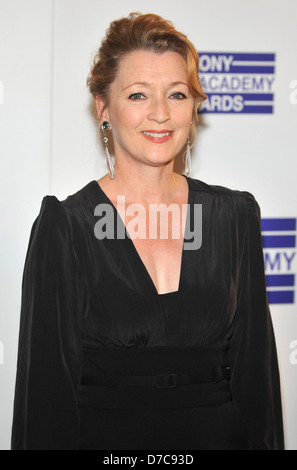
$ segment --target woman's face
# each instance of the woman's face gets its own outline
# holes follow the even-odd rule
[[[187,64],[179,53],[169,51],[161,54],[149,51],[136,51],[128,54],[121,60],[116,78],[110,87],[109,104],[102,113],[103,102],[97,97],[97,108],[100,119],[109,121],[113,130],[114,145],[116,158],[123,158],[132,160],[135,162],[152,166],[161,166],[172,160],[179,152],[185,144],[190,132],[194,102],[189,90],[188,83]]]

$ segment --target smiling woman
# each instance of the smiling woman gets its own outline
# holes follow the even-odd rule
[[[107,151],[109,173],[60,202],[53,196],[45,197],[38,217],[33,226],[24,272],[21,323],[12,443],[13,449],[72,450],[156,449],[231,450],[283,448],[282,419],[278,368],[272,324],[266,296],[259,207],[251,194],[205,183],[173,172],[174,159],[183,148],[187,148],[187,171],[190,165],[190,149],[198,122],[197,109],[204,96],[198,77],[198,57],[195,46],[168,21],[156,15],[134,13],[111,24],[97,55],[88,81],[107,150],[111,134],[114,140],[115,164]],[[145,237],[130,236],[138,233],[142,227]],[[111,236],[104,236],[104,226]]]
[[[198,105],[207,98],[201,87],[198,75],[199,62],[198,57],[197,50],[184,34],[176,30],[171,22],[153,14],[141,15],[133,12],[129,17],[112,22],[97,54],[94,59],[94,65],[88,80],[90,90],[94,97],[100,96],[108,103],[110,96],[110,86],[114,81],[118,72],[118,68],[122,58],[131,52],[140,51],[148,51],[160,54],[170,51],[178,54],[186,61],[187,77],[186,84],[189,88],[192,97],[194,98],[196,106],[193,107],[193,121],[192,132],[194,132],[198,122],[197,111]]]
[[[115,172],[121,173],[123,165],[127,166],[133,165],[133,170],[138,164],[159,165],[165,165],[172,161],[184,146],[191,131],[194,104],[194,100],[189,90],[186,61],[177,53],[170,51],[159,53],[148,51],[135,51],[126,55],[121,59],[115,79],[108,90],[110,95],[107,101],[101,96],[96,95],[96,103],[99,120],[111,122],[110,128],[113,133],[116,159]],[[154,144],[168,144],[166,145],[149,145]]]

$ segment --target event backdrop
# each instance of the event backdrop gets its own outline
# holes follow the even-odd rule
[[[90,107],[90,100],[86,82],[92,58],[110,21],[134,11],[157,13],[169,19],[193,41],[200,53],[202,82],[209,98],[204,107],[196,146],[193,152],[193,177],[210,183],[253,192],[261,207],[263,239],[268,294],[277,342],[282,384],[286,445],[287,449],[297,449],[297,307],[296,280],[297,268],[296,237],[297,201],[297,47],[297,2],[293,0],[251,0],[247,2],[235,0],[115,0],[108,2],[101,0],[0,0],[0,150],[1,154],[0,215],[1,220],[0,267],[1,310],[0,329],[0,449],[9,449],[16,365],[22,271],[31,227],[39,211],[42,196],[53,193],[61,200],[92,180],[101,177],[105,171],[104,154]]]

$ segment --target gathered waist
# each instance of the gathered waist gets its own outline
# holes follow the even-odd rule
[[[80,406],[93,406],[105,409],[145,409],[176,408],[217,405],[228,401],[231,397],[229,382],[231,372],[228,361],[228,342],[221,345],[201,348],[195,347],[158,347],[119,349],[120,350],[83,348],[83,364],[81,384],[78,399]]]

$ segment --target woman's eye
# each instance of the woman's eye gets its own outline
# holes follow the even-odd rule
[[[180,100],[184,99],[188,98],[187,97],[184,93],[178,92],[175,93],[170,96],[174,99]]]
[[[145,98],[145,96],[141,93],[133,93],[135,94],[131,94],[129,97],[129,99],[134,100],[140,100]]]

